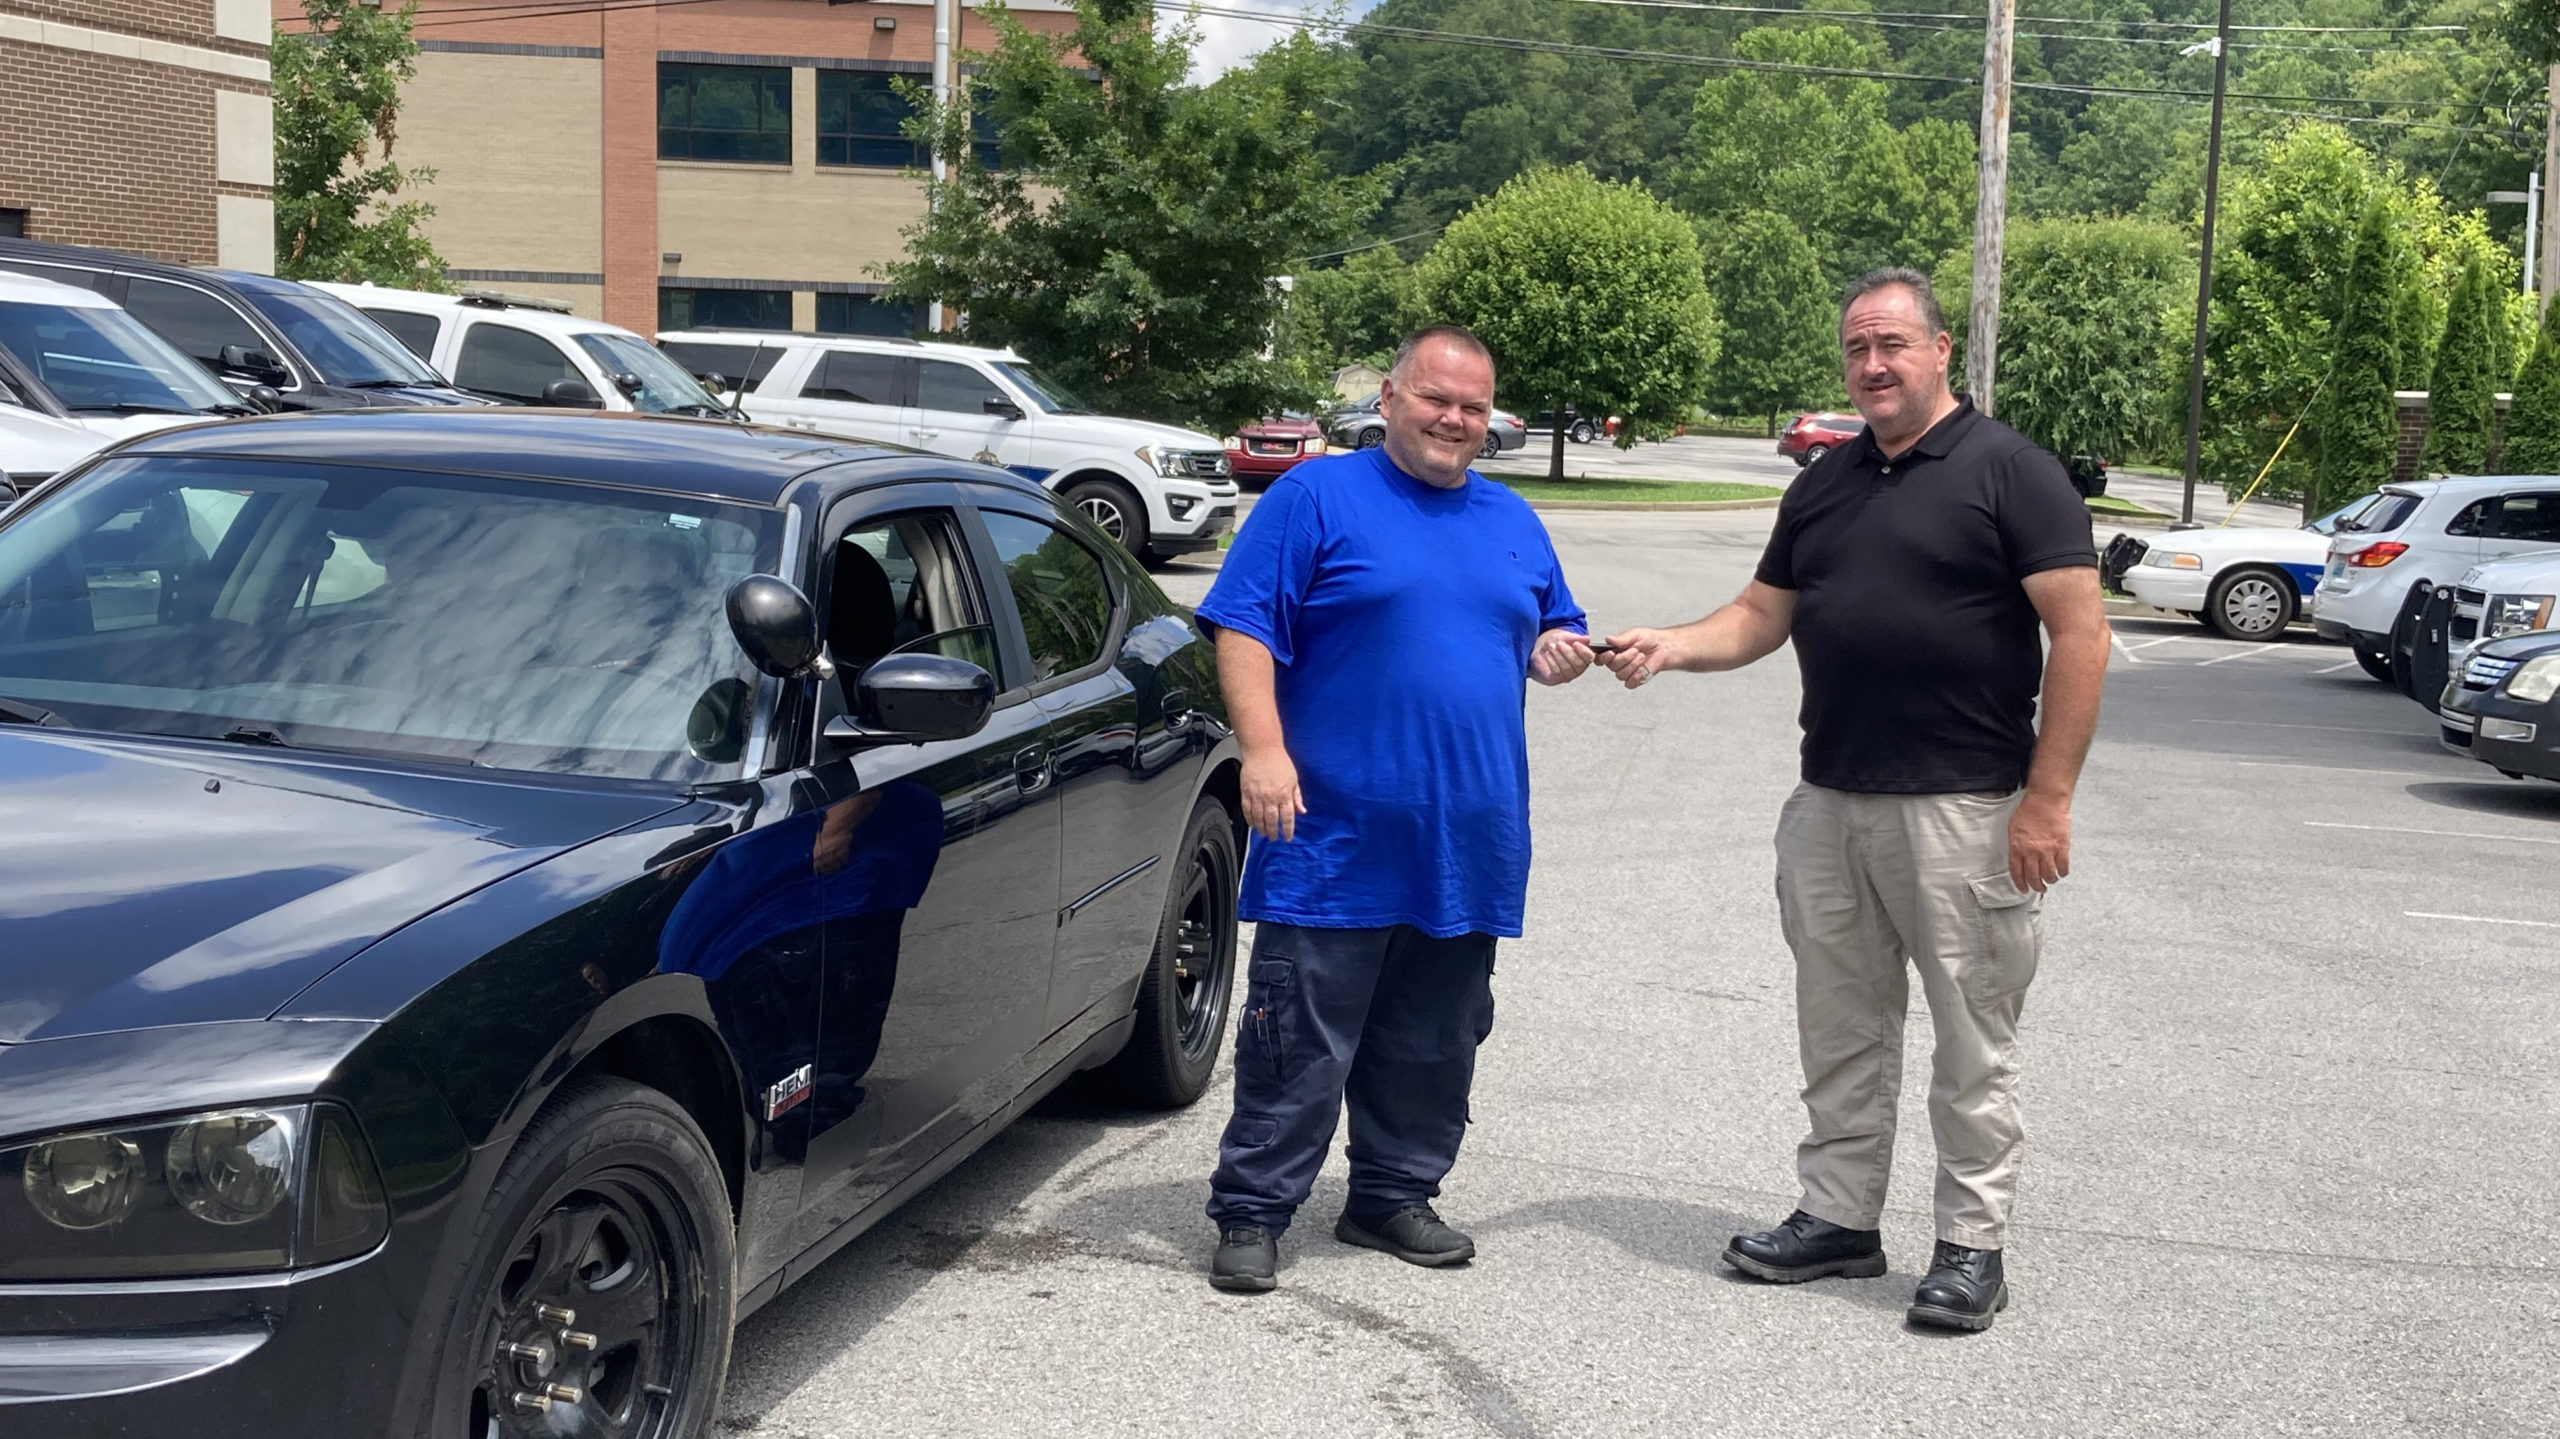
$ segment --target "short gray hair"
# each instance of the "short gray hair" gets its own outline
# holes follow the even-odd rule
[[[1494,362],[1489,349],[1471,329],[1454,323],[1435,323],[1415,331],[1402,342],[1395,353],[1389,369],[1390,376],[1401,374],[1421,347],[1433,341],[1445,341],[1474,356],[1483,359],[1489,366]]]
[[[1918,270],[1906,267],[1886,267],[1870,271],[1850,284],[1841,298],[1841,320],[1844,324],[1848,310],[1858,301],[1868,295],[1887,288],[1901,287],[1910,291],[1932,336],[1948,332],[1943,310],[1928,276]]]

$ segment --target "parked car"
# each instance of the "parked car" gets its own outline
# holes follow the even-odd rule
[[[697,330],[659,334],[661,346],[695,376],[718,375],[736,390],[730,401],[755,420],[818,433],[899,444],[1006,468],[1051,489],[1142,560],[1157,561],[1182,553],[1214,549],[1235,523],[1239,493],[1219,440],[1175,427],[1096,413],[1010,350],[870,337]]]
[[[10,404],[0,404],[0,511],[56,474],[83,460],[107,443],[99,435],[67,420]]]
[[[1865,420],[1855,413],[1807,412],[1797,416],[1781,431],[1776,444],[1777,453],[1792,458],[1801,469],[1865,431]]]
[[[1566,425],[1566,439],[1578,444],[1615,437],[1621,422],[1620,417],[1613,415],[1592,416],[1568,409]],[[1526,432],[1551,435],[1555,426],[1554,412],[1542,410],[1529,415],[1525,425]]]
[[[2441,694],[2442,738],[2448,747],[2491,766],[2510,778],[2560,779],[2560,648],[2560,635],[2536,630],[2489,641],[2471,650]]]
[[[168,426],[216,417],[249,415],[281,404],[272,390],[258,390],[252,402],[215,381],[175,347],[95,291],[0,270],[0,403],[70,423],[99,436],[101,443]]]
[[[1527,442],[1527,423],[1521,416],[1497,408],[1490,414],[1485,442],[1480,452],[1480,458],[1496,458],[1503,452],[1524,448]]]
[[[1321,422],[1307,414],[1285,413],[1242,426],[1224,442],[1232,473],[1241,485],[1266,484],[1304,459],[1319,457],[1329,452],[1330,446]]]
[[[251,419],[142,437],[0,519],[0,1246],[12,1435],[701,1434],[718,1401],[732,1326],[974,1150],[1073,1072],[1094,1068],[1142,1103],[1186,1105],[1212,1078],[1236,965],[1237,760],[1208,644],[1135,563],[1038,485],[971,463],[701,420],[505,409]]]
[[[2414,684],[2422,614],[2435,589],[2479,563],[2517,553],[2560,547],[2560,477],[2452,477],[2383,486],[2378,500],[2332,537],[2328,561],[2311,605],[2315,630],[2323,638],[2349,642],[2367,672],[2424,701]]]
[[[1385,441],[1385,422],[1379,407],[1381,396],[1374,394],[1351,405],[1334,410],[1328,418],[1329,441],[1335,447],[1347,449],[1373,449]],[[1520,416],[1497,408],[1490,413],[1486,436],[1479,450],[1479,458],[1494,459],[1504,452],[1521,448],[1526,445],[1528,425]]]
[[[2138,556],[2122,572],[2117,586],[2140,603],[2181,613],[2234,640],[2264,640],[2278,637],[2298,616],[2321,580],[2333,534],[2382,500],[2369,494],[2297,528],[2244,527],[2177,530],[2148,541],[2136,541]]]
[[[0,238],[0,270],[29,274],[101,293],[244,397],[271,387],[282,408],[293,410],[486,404],[462,392],[375,323],[334,297],[299,283],[245,272],[178,265],[105,250]]]
[[[643,337],[616,326],[573,315],[565,304],[477,290],[447,295],[383,287],[315,282],[312,287],[333,294],[363,312],[419,357],[467,391],[516,404],[725,417],[731,412],[685,369]]]

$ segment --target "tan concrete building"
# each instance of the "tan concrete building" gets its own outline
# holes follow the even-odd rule
[[[270,0],[0,0],[0,235],[114,248],[158,258],[270,272],[274,259],[272,107],[269,98]]]
[[[705,324],[904,335],[920,317],[878,301],[876,266],[903,253],[902,230],[923,216],[925,187],[906,172],[925,158],[897,130],[905,109],[893,79],[929,80],[934,12],[929,0],[695,0],[679,5],[551,5],[533,14],[476,0],[423,0],[414,29],[423,50],[400,117],[397,159],[438,172],[419,195],[438,210],[426,227],[455,281],[557,298],[584,314],[641,331]],[[1012,0],[1026,23],[1065,29],[1072,21],[1060,0]],[[963,8],[953,49],[991,47],[992,32]],[[299,0],[271,0],[280,23],[300,16]]]

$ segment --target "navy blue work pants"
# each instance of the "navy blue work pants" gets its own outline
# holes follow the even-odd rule
[[[1222,1140],[1207,1213],[1223,1227],[1245,1223],[1283,1232],[1312,1189],[1347,1098],[1350,1112],[1348,1212],[1366,1219],[1434,1198],[1456,1158],[1465,1129],[1477,1048],[1492,1030],[1494,937],[1476,932],[1442,940],[1415,928],[1321,929],[1266,922],[1257,927],[1235,1057],[1234,1111]]]

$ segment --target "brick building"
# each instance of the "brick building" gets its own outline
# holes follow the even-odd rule
[[[0,0],[0,235],[110,247],[160,258],[270,272],[273,264],[273,122],[269,92],[269,0]]]
[[[877,300],[874,267],[903,253],[902,230],[924,214],[924,186],[906,172],[925,158],[897,130],[907,107],[892,89],[893,78],[930,79],[934,15],[930,0],[690,0],[683,4],[556,3],[531,14],[478,0],[422,0],[414,31],[422,48],[417,76],[404,93],[396,159],[438,171],[418,196],[437,207],[426,228],[456,281],[561,299],[578,312],[640,331],[701,325],[905,334],[920,317]],[[1064,29],[1073,21],[1060,0],[1011,0],[1026,24]],[[992,32],[963,6],[953,50],[991,47]],[[280,24],[300,17],[300,0],[272,0]]]

